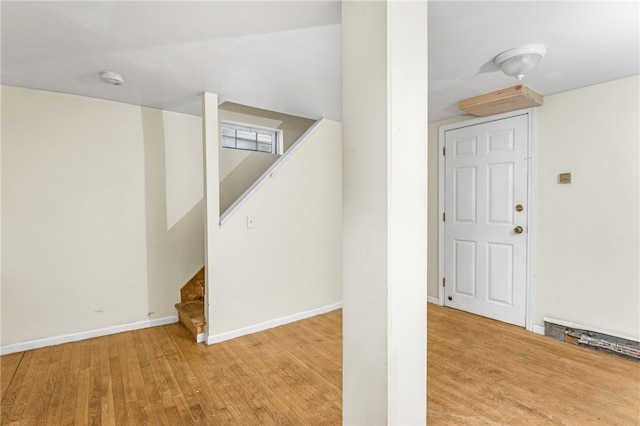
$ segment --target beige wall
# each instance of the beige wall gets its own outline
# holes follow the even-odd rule
[[[220,185],[220,213],[224,212],[239,197],[278,159],[279,155],[223,148],[220,143],[219,163]],[[219,106],[218,113],[220,121],[229,121],[282,130],[284,135],[283,142],[283,150],[285,151],[315,122],[312,120],[231,103],[225,103]]]
[[[640,175],[640,146],[639,76],[627,78],[545,97],[543,106],[535,110],[534,214],[533,299],[533,323],[542,326],[544,316],[640,338],[640,242],[639,221]],[[437,274],[432,267],[437,258],[437,239],[438,215],[437,177],[432,171],[439,158],[437,128],[451,121],[430,123],[429,156],[429,264],[428,295],[437,298],[438,290]],[[567,185],[557,184],[557,175],[563,172],[572,172],[574,183]]]
[[[167,317],[177,315],[173,306],[179,299],[179,287],[203,265],[203,214],[201,161],[191,164],[201,143],[200,118],[84,97],[2,86],[2,345]],[[176,194],[181,187],[185,194]]]
[[[341,124],[325,119],[285,162],[274,176],[270,178],[218,228],[218,214],[212,211],[208,212],[208,284],[209,304],[208,309],[209,339],[247,327],[341,302],[342,175],[341,170]],[[255,229],[247,229],[247,216],[254,218]],[[207,153],[207,160],[215,161],[214,156]]]
[[[545,316],[598,328],[640,338],[640,253],[639,249],[640,145],[640,77],[636,76],[546,97],[544,106],[538,109],[536,117],[535,222],[534,274],[534,323],[541,324]],[[557,184],[557,174],[571,171],[574,183],[565,185]]]
[[[142,125],[144,136],[145,204],[147,289],[151,318],[176,314],[174,306],[180,299],[179,289],[204,265],[204,212],[203,189],[202,134],[200,117],[174,113],[148,108],[141,108]]]

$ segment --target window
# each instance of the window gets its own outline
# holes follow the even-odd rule
[[[282,140],[283,134],[282,130],[257,127],[237,123],[221,122],[222,138],[222,146],[228,148],[245,150],[282,155]]]

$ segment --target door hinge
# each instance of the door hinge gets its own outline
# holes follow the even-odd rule
[[[441,155],[446,156],[446,147],[443,146],[443,154]]]
[[[443,222],[447,221],[446,220],[446,212],[443,212]]]
[[[446,280],[444,277],[442,280],[442,286],[445,287],[446,285]]]

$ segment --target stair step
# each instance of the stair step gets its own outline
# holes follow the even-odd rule
[[[181,301],[185,302],[197,300],[202,300],[204,297],[205,287],[203,279],[199,279],[195,277],[187,283],[181,290]]]
[[[196,342],[203,341],[206,322],[204,316],[204,301],[200,300],[196,300],[176,304],[175,306],[178,312],[180,322],[185,326]]]

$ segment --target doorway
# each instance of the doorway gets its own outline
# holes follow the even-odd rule
[[[520,326],[530,329],[529,314],[531,223],[531,110],[455,123],[440,128],[441,159],[440,164],[440,236],[440,304]]]

